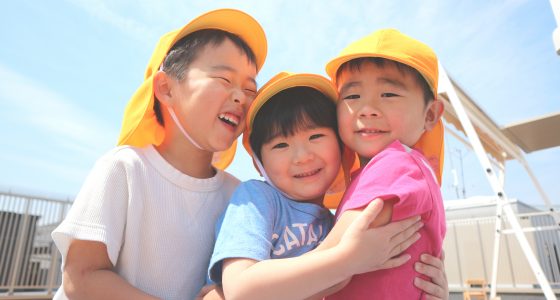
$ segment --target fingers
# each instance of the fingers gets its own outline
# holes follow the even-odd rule
[[[420,258],[422,262],[416,262],[414,267],[416,271],[427,276],[431,279],[433,283],[437,285],[443,289],[447,289],[447,280],[443,264],[440,260],[430,255],[422,254]]]
[[[414,280],[414,285],[425,292],[426,292],[426,299],[447,299],[446,291],[444,289],[437,285],[431,282],[425,280],[418,277],[417,276]]]
[[[428,254],[422,254],[420,258],[422,262],[426,264],[434,267],[438,269],[443,270],[444,268],[443,259],[438,259],[438,258]]]
[[[389,254],[392,257],[400,254],[407,249],[413,244],[420,239],[421,235],[418,233],[413,233],[413,235],[409,237],[401,243],[392,248]]]
[[[395,257],[392,258],[383,263],[379,268],[380,269],[388,269],[397,267],[402,265],[408,261],[412,257],[408,254],[405,254]]]
[[[381,211],[383,207],[383,201],[380,199],[376,199],[369,203],[366,207],[354,221],[350,226],[356,229],[360,230],[364,230],[368,229],[370,225]]]
[[[385,226],[392,232],[393,232],[393,238],[402,232],[405,231],[416,224],[416,223],[420,221],[420,217],[418,216],[414,216],[406,219],[394,222],[389,223],[389,224]]]
[[[416,233],[419,229],[423,227],[424,224],[420,221],[419,221],[412,224],[408,227],[403,229],[402,230],[391,237],[390,242],[396,245],[402,243],[408,239]]]

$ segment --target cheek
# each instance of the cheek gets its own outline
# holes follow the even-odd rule
[[[339,107],[337,111],[338,130],[340,135],[343,135],[345,131],[347,131],[351,129],[350,127],[351,123],[351,114],[350,114],[348,109]]]
[[[265,171],[271,177],[276,175],[277,174],[282,172],[281,168],[285,163],[285,161],[282,155],[278,155],[269,153],[262,153],[262,164]]]

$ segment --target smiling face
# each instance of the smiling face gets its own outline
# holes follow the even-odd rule
[[[170,81],[170,96],[167,102],[176,113],[181,124],[192,138],[207,151],[221,151],[228,148],[244,129],[245,119],[248,108],[256,94],[256,67],[238,47],[230,39],[226,39],[218,45],[208,44],[198,53],[185,72],[184,78]]]
[[[418,141],[427,126],[426,120],[431,118],[433,101],[425,105],[423,90],[417,79],[410,73],[399,69],[395,64],[390,62],[380,65],[365,61],[358,69],[352,68],[345,68],[341,72],[337,82],[340,95],[340,99],[337,109],[339,128],[339,133],[343,142],[351,149],[357,152],[362,159],[370,159],[396,140],[410,147]]]
[[[328,127],[317,127],[315,128],[303,128],[288,136],[277,136],[262,145],[261,152],[263,168],[274,185],[292,199],[298,201],[315,203],[320,205],[327,190],[335,178],[339,170],[341,157],[337,136],[333,129]]]

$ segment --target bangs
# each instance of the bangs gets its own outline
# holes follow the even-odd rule
[[[380,68],[384,68],[389,65],[396,67],[399,72],[403,75],[409,75],[413,76],[416,81],[420,86],[422,88],[424,101],[426,104],[433,100],[435,95],[433,93],[428,83],[419,71],[405,64],[392,60],[380,57],[361,57],[348,61],[341,65],[337,71],[336,76],[337,82],[340,78],[342,72],[346,71],[355,72],[359,72],[362,66],[366,63],[371,63],[375,65]]]
[[[291,136],[302,130],[304,130],[321,127],[332,127],[331,122],[332,120],[327,121],[325,117],[321,115],[321,111],[316,107],[310,106],[294,105],[294,109],[288,113],[277,107],[276,111],[272,112],[274,117],[269,119],[269,124],[264,131],[263,139],[263,143],[266,143],[278,136],[282,136],[284,137]]]
[[[279,136],[285,137],[294,135],[301,130],[323,127],[330,128],[335,132],[337,132],[336,106],[334,101],[315,89],[308,87],[293,87],[280,92],[269,99],[261,108],[255,117],[252,129],[252,133],[249,139],[251,147],[259,159],[261,159],[261,149],[262,145]]]

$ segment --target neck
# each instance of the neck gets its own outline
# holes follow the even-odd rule
[[[155,147],[156,149],[165,160],[182,173],[195,178],[211,178],[216,174],[216,170],[211,165],[213,154],[212,152],[201,150],[182,138],[176,138],[172,139],[166,139],[159,145]]]
[[[360,156],[359,159],[360,163],[360,167],[362,168],[367,165],[372,158],[369,158]]]

